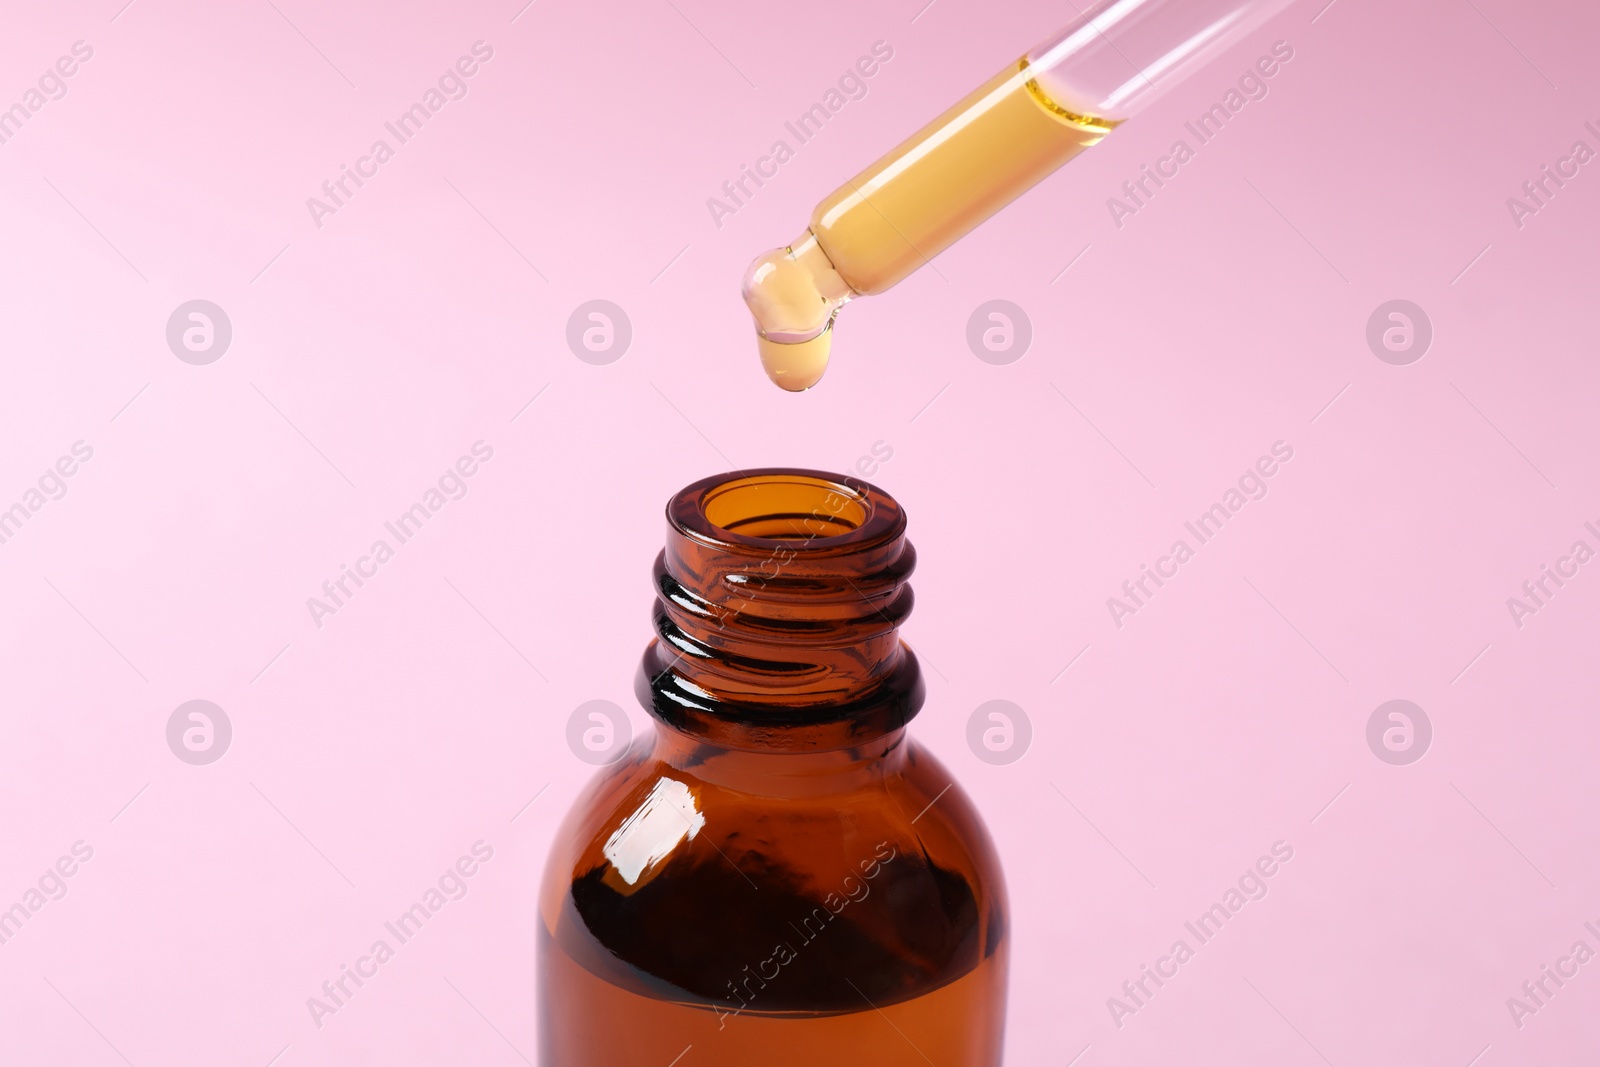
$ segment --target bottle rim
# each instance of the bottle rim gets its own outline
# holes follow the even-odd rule
[[[704,478],[675,493],[665,509],[672,529],[706,547],[767,552],[781,548],[807,557],[860,551],[904,537],[907,524],[904,509],[887,492],[867,482],[822,471],[799,468],[773,467],[730,472]]]

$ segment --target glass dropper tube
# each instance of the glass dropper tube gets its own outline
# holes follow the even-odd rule
[[[889,289],[1062,165],[1077,156],[1293,0],[1104,0],[1020,58],[817,204],[807,229],[787,246],[764,253],[746,272],[742,292],[755,321],[764,368],[775,383],[795,392],[816,384],[827,367],[835,314],[846,301]]]

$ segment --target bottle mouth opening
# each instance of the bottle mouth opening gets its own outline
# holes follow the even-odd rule
[[[862,545],[904,532],[904,517],[898,505],[881,490],[862,482],[823,472],[783,469],[769,469],[712,477],[692,485],[673,498],[668,510],[674,526],[704,542],[726,545],[781,546],[822,549]]]
[[[755,538],[805,541],[843,535],[860,528],[870,514],[870,506],[864,496],[841,484],[820,478],[794,475],[742,478],[719,485],[704,496],[701,508],[708,522],[721,531]]]

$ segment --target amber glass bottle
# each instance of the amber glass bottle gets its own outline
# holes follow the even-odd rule
[[[881,1067],[998,1067],[1001,1061],[1007,962],[1006,903],[998,862],[980,819],[948,771],[906,735],[925,694],[916,658],[897,635],[913,604],[907,579],[916,561],[900,505],[876,487],[819,472],[772,469],[709,478],[680,491],[668,505],[667,546],[655,563],[655,632],[636,678],[636,694],[657,721],[655,730],[600,773],[571,809],[553,845],[541,892],[539,932],[540,1067],[817,1067],[851,1061]]]

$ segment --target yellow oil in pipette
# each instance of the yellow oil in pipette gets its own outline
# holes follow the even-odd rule
[[[1025,60],[998,75],[820,203],[813,214],[811,229],[843,279],[860,295],[878,294],[900,281],[1051,172],[1103,138],[1116,123],[1071,111],[1051,101],[1028,74]]]
[[[762,361],[768,376],[783,388],[796,391],[815,385],[827,367],[835,311],[853,296],[877,294],[895,285],[1051,172],[1102,139],[1119,121],[1089,114],[1050,97],[1032,75],[1026,58],[1012,64],[821,202],[813,213],[810,228],[788,247],[773,250],[756,260],[745,277],[744,296],[755,318]]]

